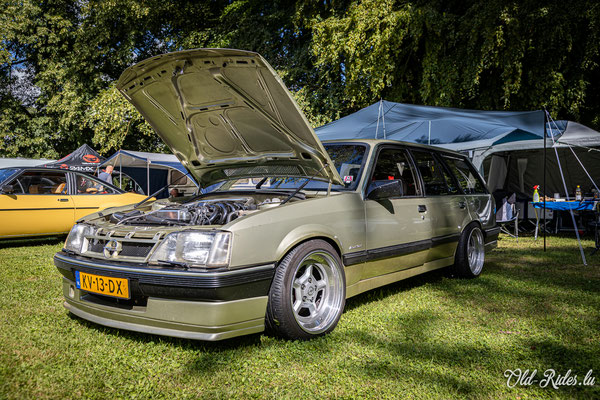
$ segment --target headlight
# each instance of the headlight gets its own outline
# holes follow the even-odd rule
[[[148,261],[156,263],[163,262],[183,263],[210,267],[227,266],[229,263],[231,236],[231,232],[220,232],[182,231],[168,234],[159,245]]]
[[[77,253],[82,253],[86,251],[88,242],[85,238],[86,235],[89,236],[94,234],[95,230],[92,226],[83,224],[75,224],[72,228],[66,240],[64,247],[68,250],[73,251]]]

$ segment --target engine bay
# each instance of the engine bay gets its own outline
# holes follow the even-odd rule
[[[174,226],[223,225],[243,216],[260,210],[279,205],[283,200],[278,197],[266,198],[258,200],[253,197],[241,197],[237,198],[216,198],[193,201],[187,203],[171,202],[155,202],[149,211],[135,210],[127,212],[116,212],[110,215],[110,222],[120,225],[153,226],[161,225]]]

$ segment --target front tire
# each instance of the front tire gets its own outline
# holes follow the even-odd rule
[[[335,328],[342,314],[345,303],[346,286],[344,269],[341,261],[335,249],[328,243],[322,240],[312,240],[301,244],[287,254],[277,268],[270,290],[266,316],[267,328],[279,336],[287,338],[304,340],[329,333]]]
[[[474,278],[480,275],[482,271],[485,259],[485,251],[484,236],[482,231],[478,224],[472,223],[464,229],[459,240],[455,258],[455,262],[453,270],[459,277],[466,278]]]

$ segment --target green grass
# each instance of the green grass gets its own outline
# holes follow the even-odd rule
[[[165,398],[407,398],[600,398],[600,254],[589,258],[589,266],[582,266],[575,240],[568,238],[549,238],[547,253],[530,238],[521,238],[517,245],[513,239],[502,237],[499,249],[489,254],[482,276],[474,280],[449,279],[441,270],[363,294],[349,300],[339,325],[332,334],[307,342],[287,341],[262,335],[254,335],[216,343],[197,342],[135,333],[102,327],[68,315],[62,305],[61,279],[52,262],[52,256],[61,246],[63,238],[0,243],[0,398]],[[507,388],[504,370],[516,368],[538,370],[538,380],[549,367],[564,375],[569,369],[581,379],[590,368],[597,381],[595,387],[540,388],[536,385]],[[585,241],[586,254],[590,251],[593,242]]]

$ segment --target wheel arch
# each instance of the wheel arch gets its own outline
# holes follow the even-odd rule
[[[342,246],[338,237],[332,232],[325,229],[315,230],[315,227],[311,225],[307,225],[296,229],[289,233],[281,242],[277,249],[276,258],[278,265],[286,255],[296,247],[311,240],[322,240],[328,243],[333,247],[340,259],[342,258]]]
[[[456,258],[457,253],[459,248],[460,239],[464,233],[464,232],[470,225],[474,224],[478,226],[478,228],[482,231],[485,241],[486,233],[481,222],[477,219],[471,219],[470,221],[463,224],[458,238],[456,247],[454,251],[454,257]]]

